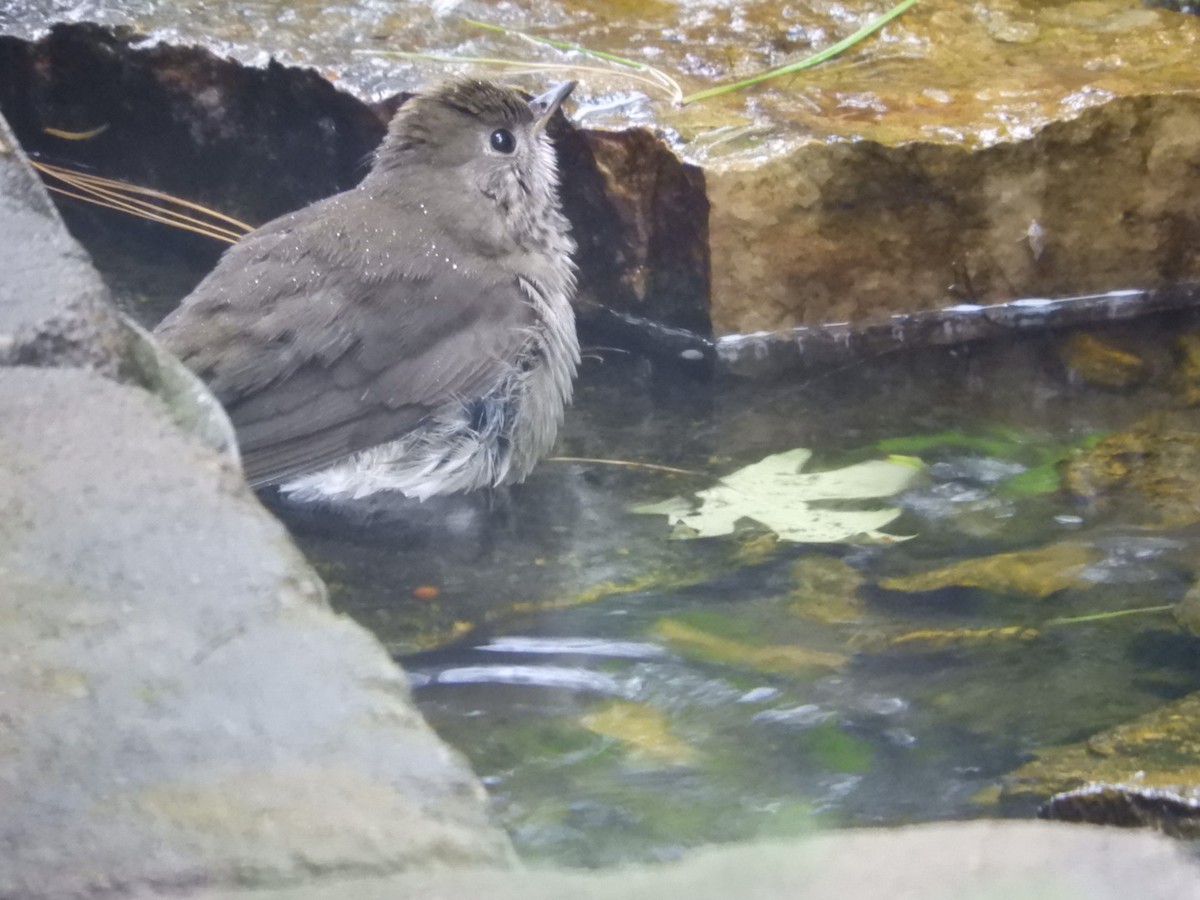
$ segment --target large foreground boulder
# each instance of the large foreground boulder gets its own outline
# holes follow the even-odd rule
[[[462,760],[433,734],[411,702],[404,675],[370,634],[328,608],[323,585],[242,479],[234,455],[179,429],[173,417],[180,405],[204,409],[186,390],[164,398],[141,385],[161,386],[162,362],[145,336],[116,315],[84,253],[66,236],[36,179],[0,126],[0,227],[8,238],[0,246],[0,409],[0,858],[0,898],[60,898],[193,885],[279,884],[322,873],[362,874],[459,865],[504,865],[511,851],[504,835],[487,824],[482,788]]]

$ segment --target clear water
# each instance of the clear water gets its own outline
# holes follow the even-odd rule
[[[649,462],[718,475],[782,450],[807,446],[828,467],[879,455],[878,441],[915,434],[1005,435],[1011,450],[1000,455],[946,444],[923,451],[928,476],[895,500],[905,513],[888,530],[913,539],[892,544],[781,546],[765,551],[748,537],[671,541],[663,519],[631,514],[630,506],[710,484],[712,479],[600,464],[544,462],[525,485],[502,494],[414,504],[382,501],[342,510],[277,507],[328,582],[336,605],[375,630],[413,674],[416,699],[436,729],[467,756],[490,789],[497,815],[525,856],[584,866],[672,857],[690,845],[846,825],[904,823],[959,817],[1034,814],[1035,801],[995,803],[1003,777],[1041,748],[1081,739],[1200,688],[1200,653],[1168,613],[1044,628],[1040,638],[922,652],[881,646],[878,637],[916,630],[1037,627],[1054,618],[1173,603],[1188,588],[1196,537],[1191,529],[1147,529],[1129,513],[1084,507],[1057,493],[1009,497],[997,486],[1039,450],[1130,427],[1154,409],[1179,407],[1171,385],[1169,338],[1193,323],[1179,315],[1099,331],[1146,356],[1156,373],[1146,386],[1121,393],[1075,384],[1059,359],[1063,333],[946,350],[901,352],[768,383],[701,383],[610,351],[588,359],[561,442],[562,455]],[[1084,584],[1039,599],[963,587],[912,595],[880,588],[878,580],[987,554],[1040,547],[1070,537],[1101,548]],[[788,673],[749,660],[704,658],[662,639],[663,619],[704,627],[730,641],[804,647],[849,655],[843,667]],[[855,623],[822,622],[795,613],[796,568],[816,562],[843,566],[863,583],[845,592],[859,610]],[[602,722],[613,709],[635,711],[651,723],[632,739]]]

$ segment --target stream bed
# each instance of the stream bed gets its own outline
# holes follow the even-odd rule
[[[1192,312],[1076,332],[1061,331],[950,348],[900,350],[771,382],[701,381],[603,347],[588,352],[558,452],[567,458],[652,463],[695,475],[604,463],[545,461],[526,484],[501,493],[411,503],[378,499],[326,510],[269,500],[328,583],[334,605],[374,630],[410,672],[419,706],[442,736],[466,755],[491,792],[496,813],[524,857],[583,867],[672,858],[691,845],[824,828],[1002,815],[1032,816],[1049,793],[1008,793],[1005,776],[1046,748],[1080,741],[1200,689],[1198,640],[1170,614],[1191,585],[1198,546],[1186,473],[1150,473],[1145,483],[1169,483],[1169,500],[1133,491],[1079,488],[1117,457],[1131,471],[1130,453],[1091,457],[1106,438],[1170,416],[1176,436],[1197,418],[1182,398],[1173,340],[1200,325]],[[821,506],[898,509],[901,515],[883,529],[897,540],[787,543],[746,521],[735,534],[680,541],[662,515],[636,514],[633,507],[712,486],[714,479],[780,451],[812,449],[811,470],[834,469],[872,459],[899,458],[918,470],[908,487],[894,497]],[[1086,382],[1070,354],[1081,339],[1137,360],[1137,374],[1120,388]],[[983,574],[949,567],[984,559]],[[1094,618],[1135,608],[1150,612]]]

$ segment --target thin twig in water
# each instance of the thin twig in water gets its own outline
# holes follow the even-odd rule
[[[682,475],[707,477],[707,473],[662,465],[634,461],[562,456],[548,457],[549,462],[560,462],[607,465],[644,469]]]

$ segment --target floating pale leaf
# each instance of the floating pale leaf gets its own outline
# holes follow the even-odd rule
[[[899,516],[898,509],[866,510],[845,510],[815,506],[823,501],[874,499],[893,495],[909,485],[921,469],[920,462],[903,456],[871,461],[829,471],[805,474],[800,471],[812,455],[810,450],[799,448],[762,459],[723,478],[715,487],[696,493],[699,504],[682,497],[634,508],[635,513],[667,515],[669,523],[684,526],[701,538],[731,534],[740,520],[752,520],[774,531],[782,540],[819,543],[839,542],[858,537],[891,541],[902,539],[877,531]]]

